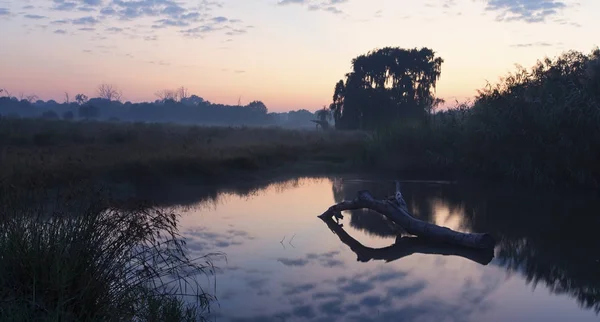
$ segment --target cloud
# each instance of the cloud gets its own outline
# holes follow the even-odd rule
[[[85,16],[87,17],[83,17],[71,20],[72,24],[77,25],[96,25],[99,21],[95,18],[91,16]]]
[[[77,3],[75,2],[70,2],[62,0],[54,0],[54,6],[50,8],[53,10],[60,11],[69,11],[73,10],[77,7]]]
[[[47,17],[45,16],[33,14],[27,14],[23,16],[26,17],[24,18],[38,20],[42,19],[46,19]]]
[[[91,27],[82,27],[84,28],[80,28],[77,30],[82,31],[95,31],[95,28]]]
[[[328,0],[324,1],[306,0],[281,0],[276,3],[281,6],[292,5],[298,5],[307,6],[308,11],[323,11],[328,12],[334,14],[341,14],[344,12],[336,6],[342,4],[349,2],[349,0]]]
[[[189,26],[189,23],[185,21],[169,19],[163,19],[156,21],[154,25],[151,26],[151,28],[158,29],[168,27],[170,26],[175,27],[185,27]]]
[[[486,10],[499,12],[497,19],[499,21],[521,21],[529,23],[536,23],[545,22],[547,18],[556,14],[567,7],[565,2],[557,0],[529,0],[525,1],[521,0],[486,0],[487,2]]]
[[[247,32],[247,30],[243,29],[233,29],[230,31],[225,33],[226,35],[231,36],[239,35],[243,34]]]
[[[208,34],[218,32],[224,36],[233,36],[247,33],[247,28],[243,28],[239,25],[243,20],[228,17],[214,13],[215,9],[221,8],[223,4],[219,1],[204,0],[192,2],[187,2],[176,0],[50,0],[45,8],[55,11],[68,11],[71,17],[53,21],[52,24],[56,25],[71,24],[75,26],[73,31],[94,27],[100,23],[108,27],[119,28],[117,32],[114,28],[107,37],[113,37],[119,33],[130,38],[144,39],[150,41],[158,39],[155,34],[158,29],[175,29],[179,35],[192,38],[202,38]],[[25,17],[31,19],[39,19],[46,18],[27,11]],[[10,16],[9,9],[0,9],[0,16]],[[35,9],[35,6],[26,6],[26,10]],[[135,30],[126,27],[127,23],[135,27]],[[132,31],[132,33],[123,32],[126,30]],[[330,0],[335,3],[340,0]],[[94,35],[93,40],[99,40]],[[76,15],[86,13],[81,16]]]
[[[85,4],[91,6],[98,6],[103,4],[103,0],[80,0]]]
[[[510,47],[520,48],[539,47],[550,47],[554,46],[554,44],[545,42],[536,42],[532,43],[523,43],[510,45]]]
[[[67,34],[67,31],[63,29],[58,29],[53,31],[55,32],[53,33],[58,34]]]
[[[108,27],[110,28],[106,28],[105,31],[111,33],[118,33],[124,31],[124,29],[123,28],[115,27]]]

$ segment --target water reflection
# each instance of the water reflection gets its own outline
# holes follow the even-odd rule
[[[390,321],[565,321],[595,321],[600,310],[600,242],[594,230],[600,222],[600,203],[595,196],[555,194],[500,188],[492,189],[440,183],[406,182],[401,186],[412,213],[422,219],[460,231],[491,232],[499,241],[494,254],[429,244],[417,238],[404,236],[402,231],[379,214],[363,211],[351,211],[342,222],[343,228],[332,221],[323,223],[317,216],[334,203],[355,197],[358,190],[370,190],[376,198],[390,195],[395,190],[393,181],[361,180],[354,178],[303,178],[274,184],[263,184],[257,189],[247,186],[242,189],[210,194],[209,198],[200,194],[194,198],[202,201],[194,204],[187,199],[182,232],[189,240],[190,249],[198,255],[217,250],[227,253],[228,261],[217,263],[222,269],[217,280],[217,295],[221,303],[214,316],[217,321]]]

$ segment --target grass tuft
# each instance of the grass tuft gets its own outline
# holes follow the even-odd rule
[[[213,274],[212,258],[221,254],[210,254],[200,258],[190,258],[187,254],[184,240],[177,232],[178,215],[161,210],[139,206],[118,209],[110,206],[108,195],[95,192],[93,194],[82,192],[57,195],[53,201],[37,207],[23,206],[8,198],[2,198],[0,217],[0,321],[201,321],[215,298],[203,290],[197,277]],[[25,201],[17,197],[12,200]]]

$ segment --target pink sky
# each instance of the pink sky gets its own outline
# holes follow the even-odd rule
[[[293,2],[232,0],[219,2],[210,1],[138,0],[60,0],[52,2],[43,0],[17,1],[0,0],[0,27],[3,32],[0,50],[0,88],[7,88],[13,95],[34,93],[42,99],[63,100],[65,90],[73,96],[79,92],[92,96],[100,83],[114,84],[122,90],[127,101],[146,101],[156,99],[155,92],[162,89],[185,86],[193,93],[213,102],[231,104],[261,99],[272,112],[303,108],[314,110],[330,103],[335,83],[350,71],[351,59],[372,49],[387,46],[431,48],[444,59],[437,95],[449,101],[470,99],[488,81],[495,82],[518,64],[529,67],[545,56],[553,57],[568,49],[588,52],[598,44],[596,31],[600,29],[600,22],[591,13],[600,11],[600,2],[591,0],[574,1],[530,0],[526,6],[515,0],[448,0],[444,1],[372,0],[297,0]]]

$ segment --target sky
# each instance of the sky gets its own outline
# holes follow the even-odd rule
[[[351,70],[351,59],[381,47],[430,48],[444,60],[436,94],[451,104],[471,99],[487,82],[496,83],[519,64],[528,68],[544,57],[555,57],[568,50],[588,52],[600,44],[598,39],[600,3],[596,0],[249,0],[0,0],[0,88],[7,88],[13,96],[34,94],[45,100],[63,101],[66,91],[73,97],[79,92],[93,97],[99,84],[112,84],[122,90],[124,99],[134,102],[156,100],[156,91],[184,86],[192,93],[216,103],[233,104],[262,100],[272,112],[304,108],[313,111],[331,103],[335,83]]]

